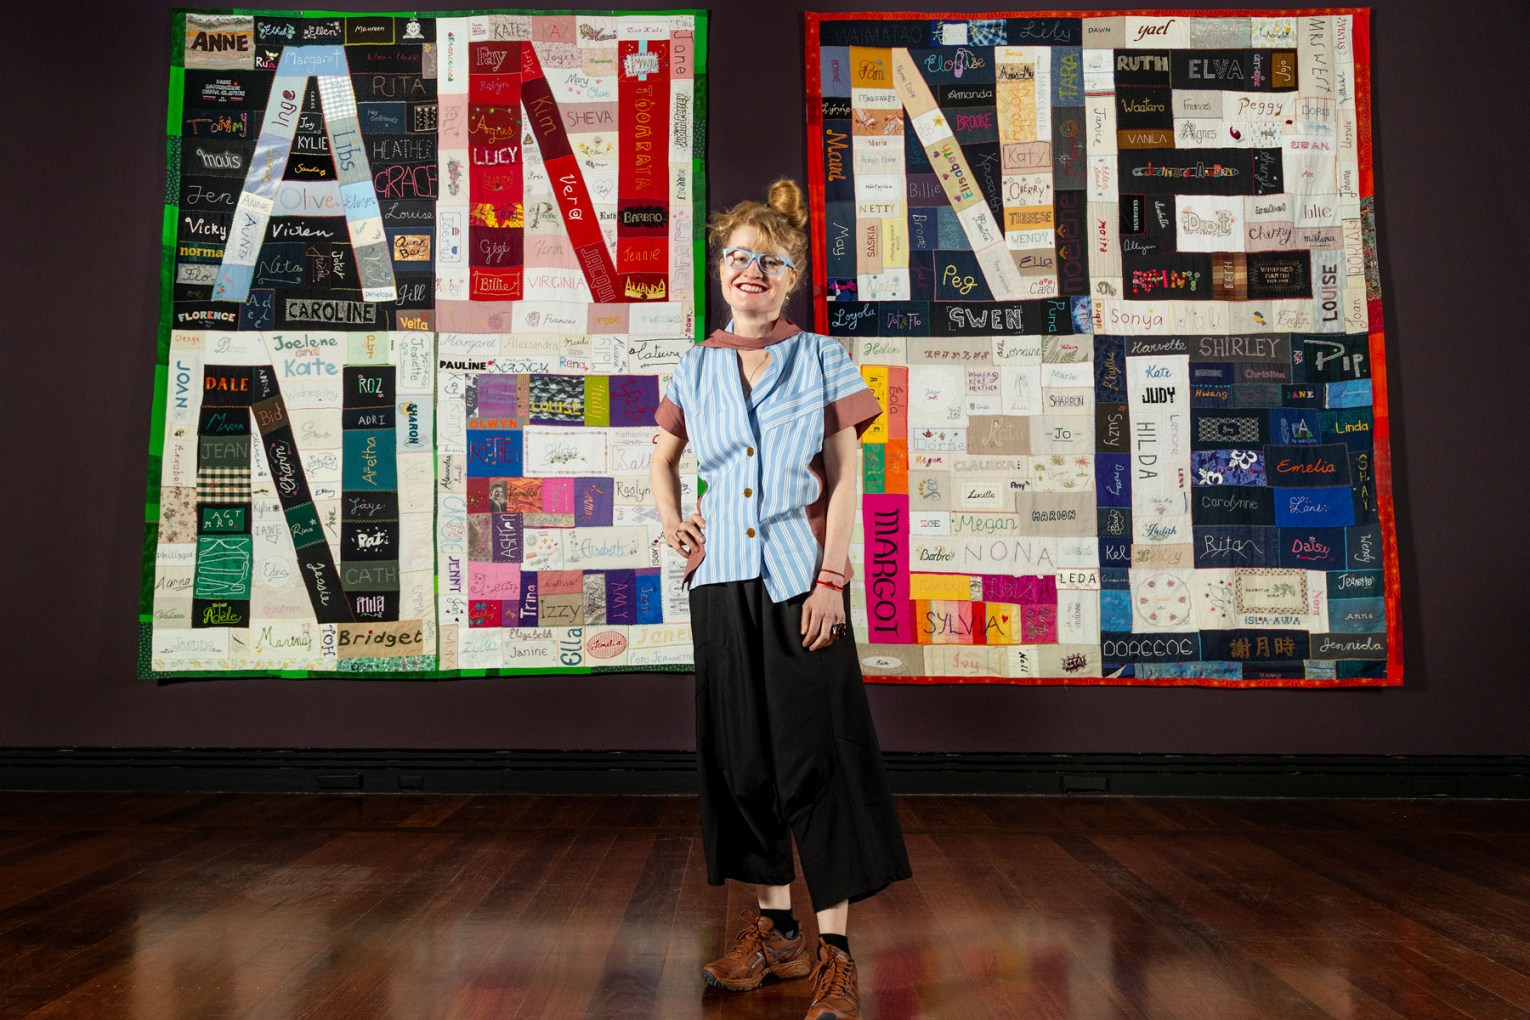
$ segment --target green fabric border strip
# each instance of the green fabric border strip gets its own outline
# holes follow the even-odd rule
[[[184,68],[179,61],[179,54],[177,61],[170,69],[167,108],[166,133],[168,137],[181,137],[182,115],[184,104]],[[183,43],[183,29],[179,34]],[[183,16],[177,19],[183,24]]]
[[[165,674],[156,674],[152,668],[152,620],[145,620],[140,614],[138,652],[135,663],[136,667],[135,674],[136,679],[151,679]]]
[[[224,671],[153,671],[149,666],[149,621],[140,623],[143,645],[136,679],[227,679],[260,678],[296,680],[396,680],[414,683],[422,682],[504,678],[565,676],[570,678],[633,672],[631,667],[553,668],[541,670],[503,670],[411,671],[389,672],[372,669],[323,671],[279,670],[234,672]],[[642,667],[644,673],[685,674],[693,673],[693,667],[688,665],[661,664]]]
[[[163,216],[161,242],[166,248],[173,248],[177,241],[179,209],[178,205],[166,205]],[[173,269],[173,255],[168,260]],[[167,158],[174,153],[167,152]]]
[[[153,598],[156,569],[164,440],[165,403],[168,390],[168,363],[173,315],[173,283],[175,268],[175,249],[179,209],[167,186],[161,224],[160,298],[156,326],[156,355],[151,413],[144,516],[145,526],[139,602],[139,617],[141,622],[139,659],[140,673],[151,663]],[[179,176],[179,167],[171,167],[171,160],[178,158],[184,100],[184,50],[186,9],[175,9],[171,18],[171,65],[169,69],[166,108],[166,180]]]
[[[176,8],[172,12],[171,67],[184,67],[185,19],[188,8]]]
[[[158,527],[156,522],[150,520],[144,524],[143,543],[143,560],[146,566],[142,573],[139,604],[139,620],[152,626],[153,598],[155,579],[155,573],[153,567],[156,562],[158,538]],[[144,641],[152,641],[152,630],[143,632]]]

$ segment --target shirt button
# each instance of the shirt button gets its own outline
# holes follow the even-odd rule
[[[755,537],[756,531],[751,527],[746,530],[747,536],[751,538]]]
[[[752,496],[752,488],[746,487],[743,491],[743,496],[747,498]]]
[[[753,446],[751,446],[746,448],[746,455],[753,457],[755,452]]]

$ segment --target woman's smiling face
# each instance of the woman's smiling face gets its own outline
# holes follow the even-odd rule
[[[771,275],[762,272],[757,259],[751,261],[742,269],[732,269],[724,259],[720,265],[720,281],[724,299],[737,315],[741,314],[752,318],[771,319],[778,318],[797,277],[796,270],[787,267],[781,274]],[[787,257],[784,251],[766,246],[753,226],[744,225],[737,228],[728,237],[725,247],[746,249],[763,254],[771,254]]]

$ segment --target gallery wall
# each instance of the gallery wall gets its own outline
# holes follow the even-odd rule
[[[9,620],[0,691],[0,746],[607,749],[683,749],[693,746],[690,674],[645,674],[451,681],[227,680],[159,684],[134,678],[144,495],[156,333],[170,7],[169,3],[31,5],[7,13],[13,45],[6,109],[16,144],[5,165],[7,369],[0,378],[11,475],[1,517]],[[1518,172],[1530,156],[1517,96],[1530,10],[1519,0],[1474,3],[1467,18],[1441,4],[1386,0],[1373,10],[1375,156],[1403,611],[1405,683],[1401,689],[1267,690],[874,686],[869,693],[885,750],[1122,753],[1522,754],[1530,751],[1530,679],[1514,648],[1524,601],[1515,588],[1526,559],[1521,535],[1530,486],[1512,455],[1525,433],[1516,396],[1529,363],[1517,318],[1530,222]],[[714,208],[753,196],[778,172],[805,176],[801,10],[864,10],[864,3],[782,1],[716,6],[710,27],[709,187]],[[333,10],[417,10],[389,2],[333,3]],[[948,0],[942,10],[984,11],[994,6]],[[615,3],[621,9],[663,9],[667,4]]]

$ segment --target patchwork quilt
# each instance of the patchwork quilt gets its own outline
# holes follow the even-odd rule
[[[817,328],[845,341],[888,412],[863,438],[855,613],[867,679],[893,682],[1265,686],[1393,685],[1402,682],[1396,552],[1390,484],[1383,320],[1378,284],[1369,116],[1370,50],[1367,11],[956,14],[808,14],[807,78]]]
[[[169,108],[161,322],[141,613],[140,671],[145,675],[446,675],[687,668],[692,649],[676,558],[663,554],[646,471],[660,386],[698,335],[706,19],[700,12],[489,12],[445,17],[186,11],[176,13]],[[695,462],[687,464],[686,500],[695,501]]]

